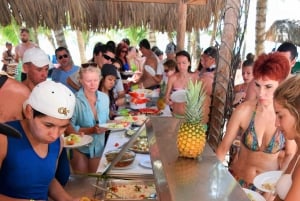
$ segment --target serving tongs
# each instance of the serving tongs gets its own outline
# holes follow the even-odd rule
[[[145,122],[149,120],[147,117],[147,119],[143,121],[143,122],[139,128],[136,132],[136,133],[132,135],[128,142],[123,145],[119,153],[106,167],[103,171],[101,175],[99,175],[103,177],[106,176],[109,171],[119,162],[124,154],[133,144],[141,133],[145,127]]]
[[[104,191],[111,194],[116,197],[120,199],[124,199],[122,197],[115,193],[107,189],[102,187],[95,184],[91,184],[92,186],[102,191]]]

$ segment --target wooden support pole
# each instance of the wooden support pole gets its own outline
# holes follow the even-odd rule
[[[182,50],[184,49],[185,35],[186,29],[187,11],[187,4],[182,1],[184,0],[178,0],[178,19],[177,36],[177,50]]]

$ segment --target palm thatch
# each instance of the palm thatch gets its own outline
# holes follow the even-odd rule
[[[290,20],[284,19],[286,20],[278,20],[274,22],[266,33],[266,40],[277,42],[281,43],[285,41],[289,41],[293,43],[298,46],[300,46],[300,39],[299,34],[300,36],[300,21],[298,20]]]
[[[2,0],[0,7],[1,16],[0,17],[0,23],[2,26],[9,25],[13,19],[20,25],[24,25],[35,28],[42,26],[56,30],[69,26],[73,29],[98,31],[102,29],[119,28],[124,28],[132,26],[146,26],[154,30],[165,32],[171,32],[176,30],[178,25],[177,8],[177,3],[149,3],[137,0],[128,2],[113,0]],[[193,29],[204,29],[208,27],[213,16],[219,16],[219,13],[225,1],[219,0],[208,0],[205,4],[197,5],[192,2],[188,4],[187,13],[186,30],[190,31]],[[169,2],[163,0],[160,2]]]

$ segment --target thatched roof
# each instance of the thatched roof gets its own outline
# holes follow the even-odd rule
[[[282,43],[282,42],[287,41],[293,42],[295,45],[300,46],[300,21],[298,20],[290,20],[284,19],[286,20],[278,20],[274,22],[266,33],[266,40]]]
[[[13,18],[20,25],[25,22],[26,27],[31,27],[35,28],[39,26],[44,26],[56,30],[70,25],[72,29],[87,30],[95,30],[111,28],[122,28],[132,26],[137,26],[146,25],[154,30],[171,32],[176,30],[178,25],[177,8],[177,4],[178,0],[155,0],[151,2],[163,2],[161,3],[151,3],[145,0],[57,0],[2,0],[0,6],[0,24],[3,26],[10,24]],[[183,0],[188,3],[187,10],[187,15],[186,30],[190,31],[194,28],[199,29],[203,29],[208,27],[213,16],[218,16],[224,1],[220,0]]]

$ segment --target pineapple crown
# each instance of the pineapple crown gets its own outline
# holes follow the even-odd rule
[[[191,79],[188,83],[187,89],[186,92],[186,107],[185,118],[187,122],[192,123],[201,123],[202,120],[204,115],[203,112],[204,104],[203,104],[206,97],[206,93],[204,89],[204,87],[202,81],[198,81],[198,80],[194,82]]]

